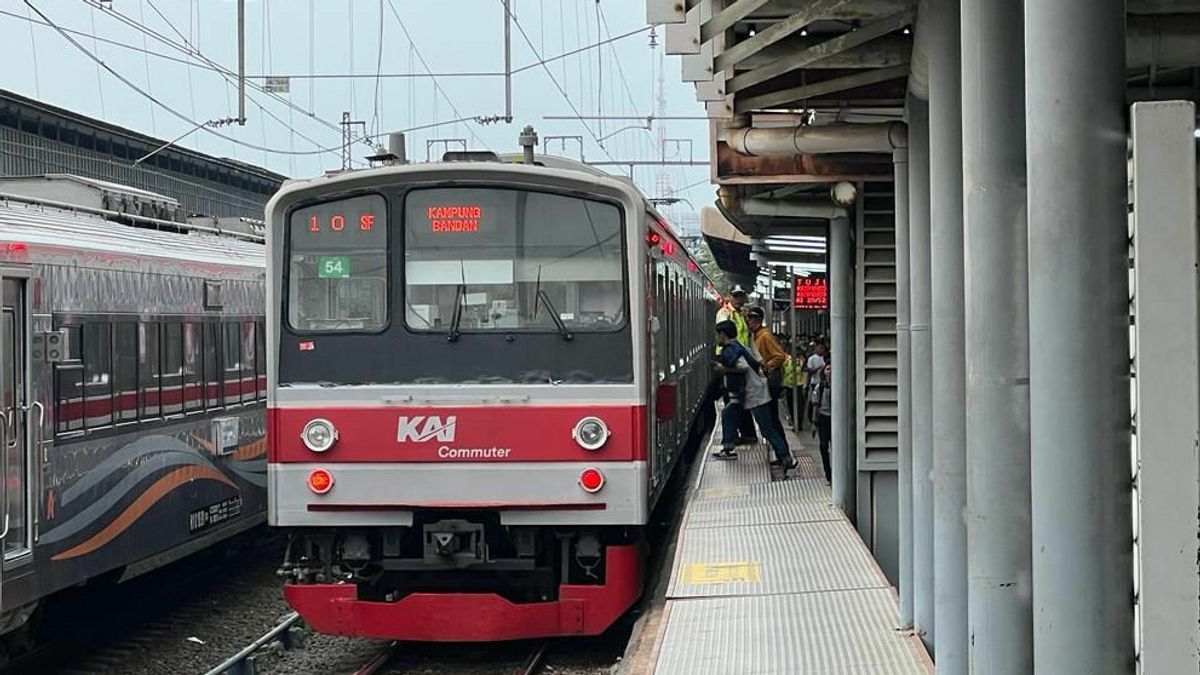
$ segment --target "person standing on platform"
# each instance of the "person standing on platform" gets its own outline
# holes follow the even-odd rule
[[[769,408],[770,418],[780,436],[786,437],[779,410],[779,401],[783,392],[784,367],[787,360],[787,355],[772,332],[764,325],[765,313],[761,307],[752,307],[747,310],[747,323],[752,336],[754,347],[766,373],[771,401]]]
[[[805,368],[809,376],[810,396],[806,411],[806,417],[815,422],[817,411],[817,401],[811,393],[821,379],[821,375],[827,364],[827,350],[824,342],[818,342],[815,346],[813,353],[808,358]]]
[[[817,378],[817,382],[813,390],[816,403],[816,428],[819,439],[819,447],[826,481],[831,483],[831,468],[829,451],[831,440],[832,419],[831,396],[831,383],[832,365],[826,365]]]
[[[729,402],[722,414],[722,449],[713,455],[720,459],[736,459],[738,455],[735,448],[737,435],[736,422],[742,413],[748,410],[757,422],[765,440],[769,443],[777,458],[770,464],[782,466],[785,472],[798,466],[796,460],[792,457],[785,438],[778,433],[770,420],[768,408],[771,400],[765,375],[761,373],[762,365],[747,348],[737,341],[737,326],[731,321],[722,321],[715,326],[716,338],[720,351],[715,369],[725,375],[727,390],[730,396]]]
[[[735,324],[737,332],[736,339],[744,348],[752,345],[750,332],[744,313],[744,308],[747,297],[747,293],[741,285],[735,285],[730,292],[730,299],[719,308],[716,317],[716,323],[730,321]],[[744,445],[757,443],[757,434],[752,416],[748,411],[744,411],[739,419],[737,426],[739,432],[737,444]]]

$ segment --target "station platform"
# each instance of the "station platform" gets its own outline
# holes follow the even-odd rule
[[[648,623],[646,639],[651,645],[639,671],[656,675],[879,674],[907,675],[934,672],[932,664],[920,640],[907,631],[898,630],[897,595],[847,518],[831,504],[831,490],[824,480],[815,441],[806,430],[800,439],[789,431],[788,440],[801,466],[786,480],[772,480],[765,444],[739,450],[739,460],[713,459],[711,443],[689,488],[668,585],[656,620]]]

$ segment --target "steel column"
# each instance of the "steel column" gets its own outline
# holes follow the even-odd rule
[[[1044,673],[1124,674],[1134,672],[1132,567],[1127,212],[1127,137],[1125,121],[1125,0],[1061,0],[1025,3],[1028,184],[1032,547],[1035,672]]]
[[[1028,267],[1026,204],[1022,2],[1018,0],[962,0],[962,101],[966,275],[967,462],[968,618],[971,672],[980,675],[1033,673],[1032,590],[1030,535]]]
[[[932,379],[934,542],[934,565],[936,581],[934,597],[935,624],[939,627],[934,656],[940,675],[966,674],[968,670],[967,647],[966,508],[964,281],[960,43],[959,0],[931,0],[927,17],[933,37],[930,47],[930,93],[931,295]]]
[[[895,220],[897,373],[898,469],[899,548],[899,618],[901,628],[911,628],[913,624],[912,553],[912,477],[911,361],[909,250],[909,205],[908,150],[904,148],[893,152],[894,176]]]
[[[831,468],[833,504],[847,514],[854,512],[852,475],[850,469],[854,461],[852,393],[854,389],[854,375],[852,367],[852,319],[853,285],[850,261],[850,221],[846,216],[830,219],[828,250],[829,254],[828,288],[830,297],[832,381],[831,385],[832,427]]]
[[[914,629],[929,648],[934,644],[934,619],[933,604],[934,582],[933,550],[932,421],[932,347],[930,331],[930,213],[929,134],[928,104],[910,95],[908,99],[909,142],[909,225],[911,370],[912,469],[913,613]]]
[[[1200,602],[1197,572],[1197,514],[1200,509],[1200,464],[1195,443],[1200,434],[1200,350],[1196,341],[1200,326],[1200,294],[1197,287],[1198,254],[1196,181],[1195,106],[1192,102],[1135,103],[1132,114],[1136,309],[1136,388],[1139,519],[1138,527],[1141,664],[1144,673],[1200,673]]]

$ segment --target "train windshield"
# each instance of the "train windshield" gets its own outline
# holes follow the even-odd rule
[[[388,235],[384,198],[378,195],[366,195],[299,208],[290,217],[289,320],[292,327],[302,331],[378,331],[387,324]]]
[[[406,196],[404,230],[405,323],[410,330],[439,332],[520,331],[613,331],[623,326],[626,314],[621,210],[610,203],[557,194],[514,189],[457,187],[413,190]]]

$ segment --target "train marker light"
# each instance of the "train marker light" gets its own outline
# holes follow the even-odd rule
[[[579,483],[583,490],[589,493],[594,493],[598,492],[603,488],[605,481],[604,475],[597,469],[593,468],[587,468],[581,472],[579,479]]]
[[[338,432],[330,421],[318,418],[310,421],[304,427],[301,437],[307,448],[314,452],[324,452],[330,449],[336,442],[338,438]]]
[[[334,482],[332,474],[328,471],[324,469],[315,469],[308,474],[307,483],[309,488],[316,494],[323,494],[327,493],[332,489]]]
[[[646,242],[648,246],[654,247],[659,245],[661,241],[661,236],[658,232],[650,231],[646,236]]]
[[[572,432],[572,436],[580,446],[587,450],[592,451],[598,450],[607,442],[610,432],[605,423],[597,417],[585,417],[578,422]]]

